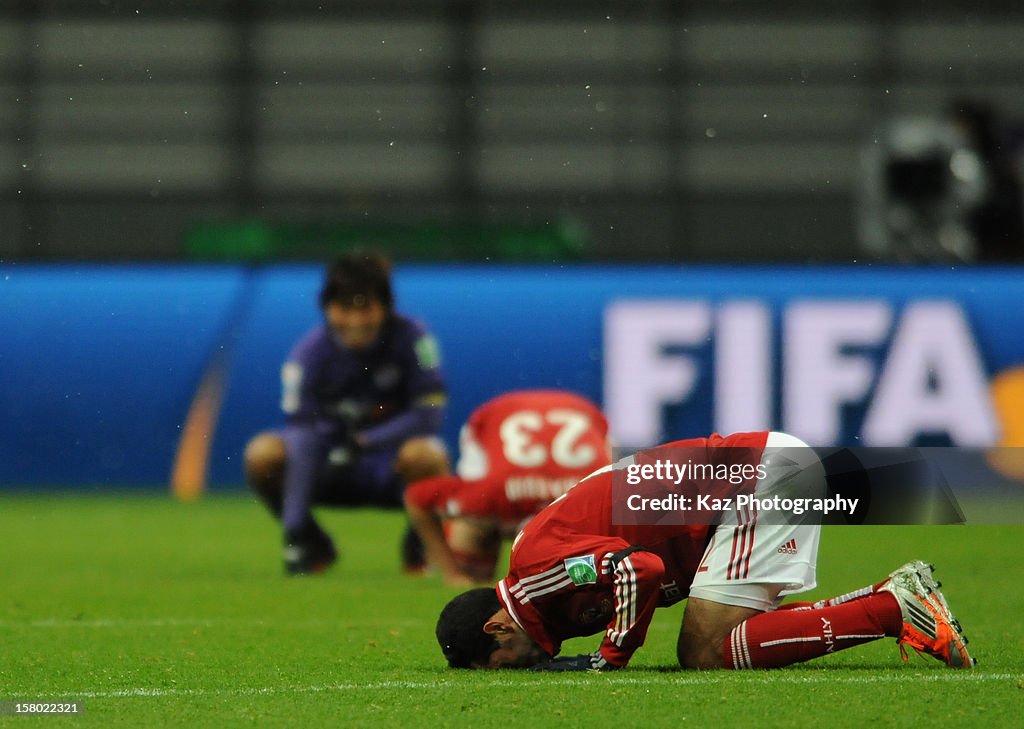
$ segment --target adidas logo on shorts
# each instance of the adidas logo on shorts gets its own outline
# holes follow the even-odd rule
[[[777,550],[779,554],[797,555],[797,544],[795,539],[791,539]]]

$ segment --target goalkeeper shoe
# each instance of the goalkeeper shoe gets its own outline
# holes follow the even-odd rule
[[[285,573],[289,575],[309,575],[323,573],[335,563],[338,557],[336,549],[330,541],[304,542],[288,539],[284,548],[284,565]]]
[[[940,590],[940,583],[933,579],[933,566],[921,561],[913,561],[892,572],[881,590],[890,592],[896,599],[902,612],[903,626],[898,642],[902,659],[905,663],[908,659],[906,647],[911,647],[919,654],[926,653],[945,663],[948,667],[968,669],[974,666],[976,662],[969,654],[966,646],[968,642]]]

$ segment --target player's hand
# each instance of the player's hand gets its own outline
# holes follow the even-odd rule
[[[606,671],[617,670],[619,666],[614,666],[603,661],[599,651],[592,653],[554,658],[550,661],[532,666],[529,670],[538,672],[543,671],[565,672],[570,671]]]

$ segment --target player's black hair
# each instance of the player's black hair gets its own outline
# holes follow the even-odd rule
[[[474,664],[484,665],[488,663],[492,652],[499,648],[498,642],[494,636],[484,632],[483,628],[489,618],[502,608],[494,588],[475,588],[461,594],[450,601],[441,612],[436,627],[436,637],[451,668],[472,668]]]
[[[370,300],[378,300],[389,310],[393,304],[393,296],[391,282],[391,265],[389,259],[379,254],[365,251],[348,253],[337,258],[328,266],[319,298],[320,307],[324,308],[328,303],[335,303],[347,306],[363,306]]]

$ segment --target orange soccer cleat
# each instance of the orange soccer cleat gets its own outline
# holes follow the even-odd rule
[[[904,662],[908,660],[907,645],[920,654],[926,653],[953,668],[972,668],[977,661],[969,655],[966,647],[968,640],[963,634],[960,624],[953,616],[945,599],[940,590],[940,583],[933,579],[933,566],[921,561],[915,561],[907,564],[890,574],[888,582],[880,589],[892,593],[900,606],[903,618],[903,630],[897,642]]]

